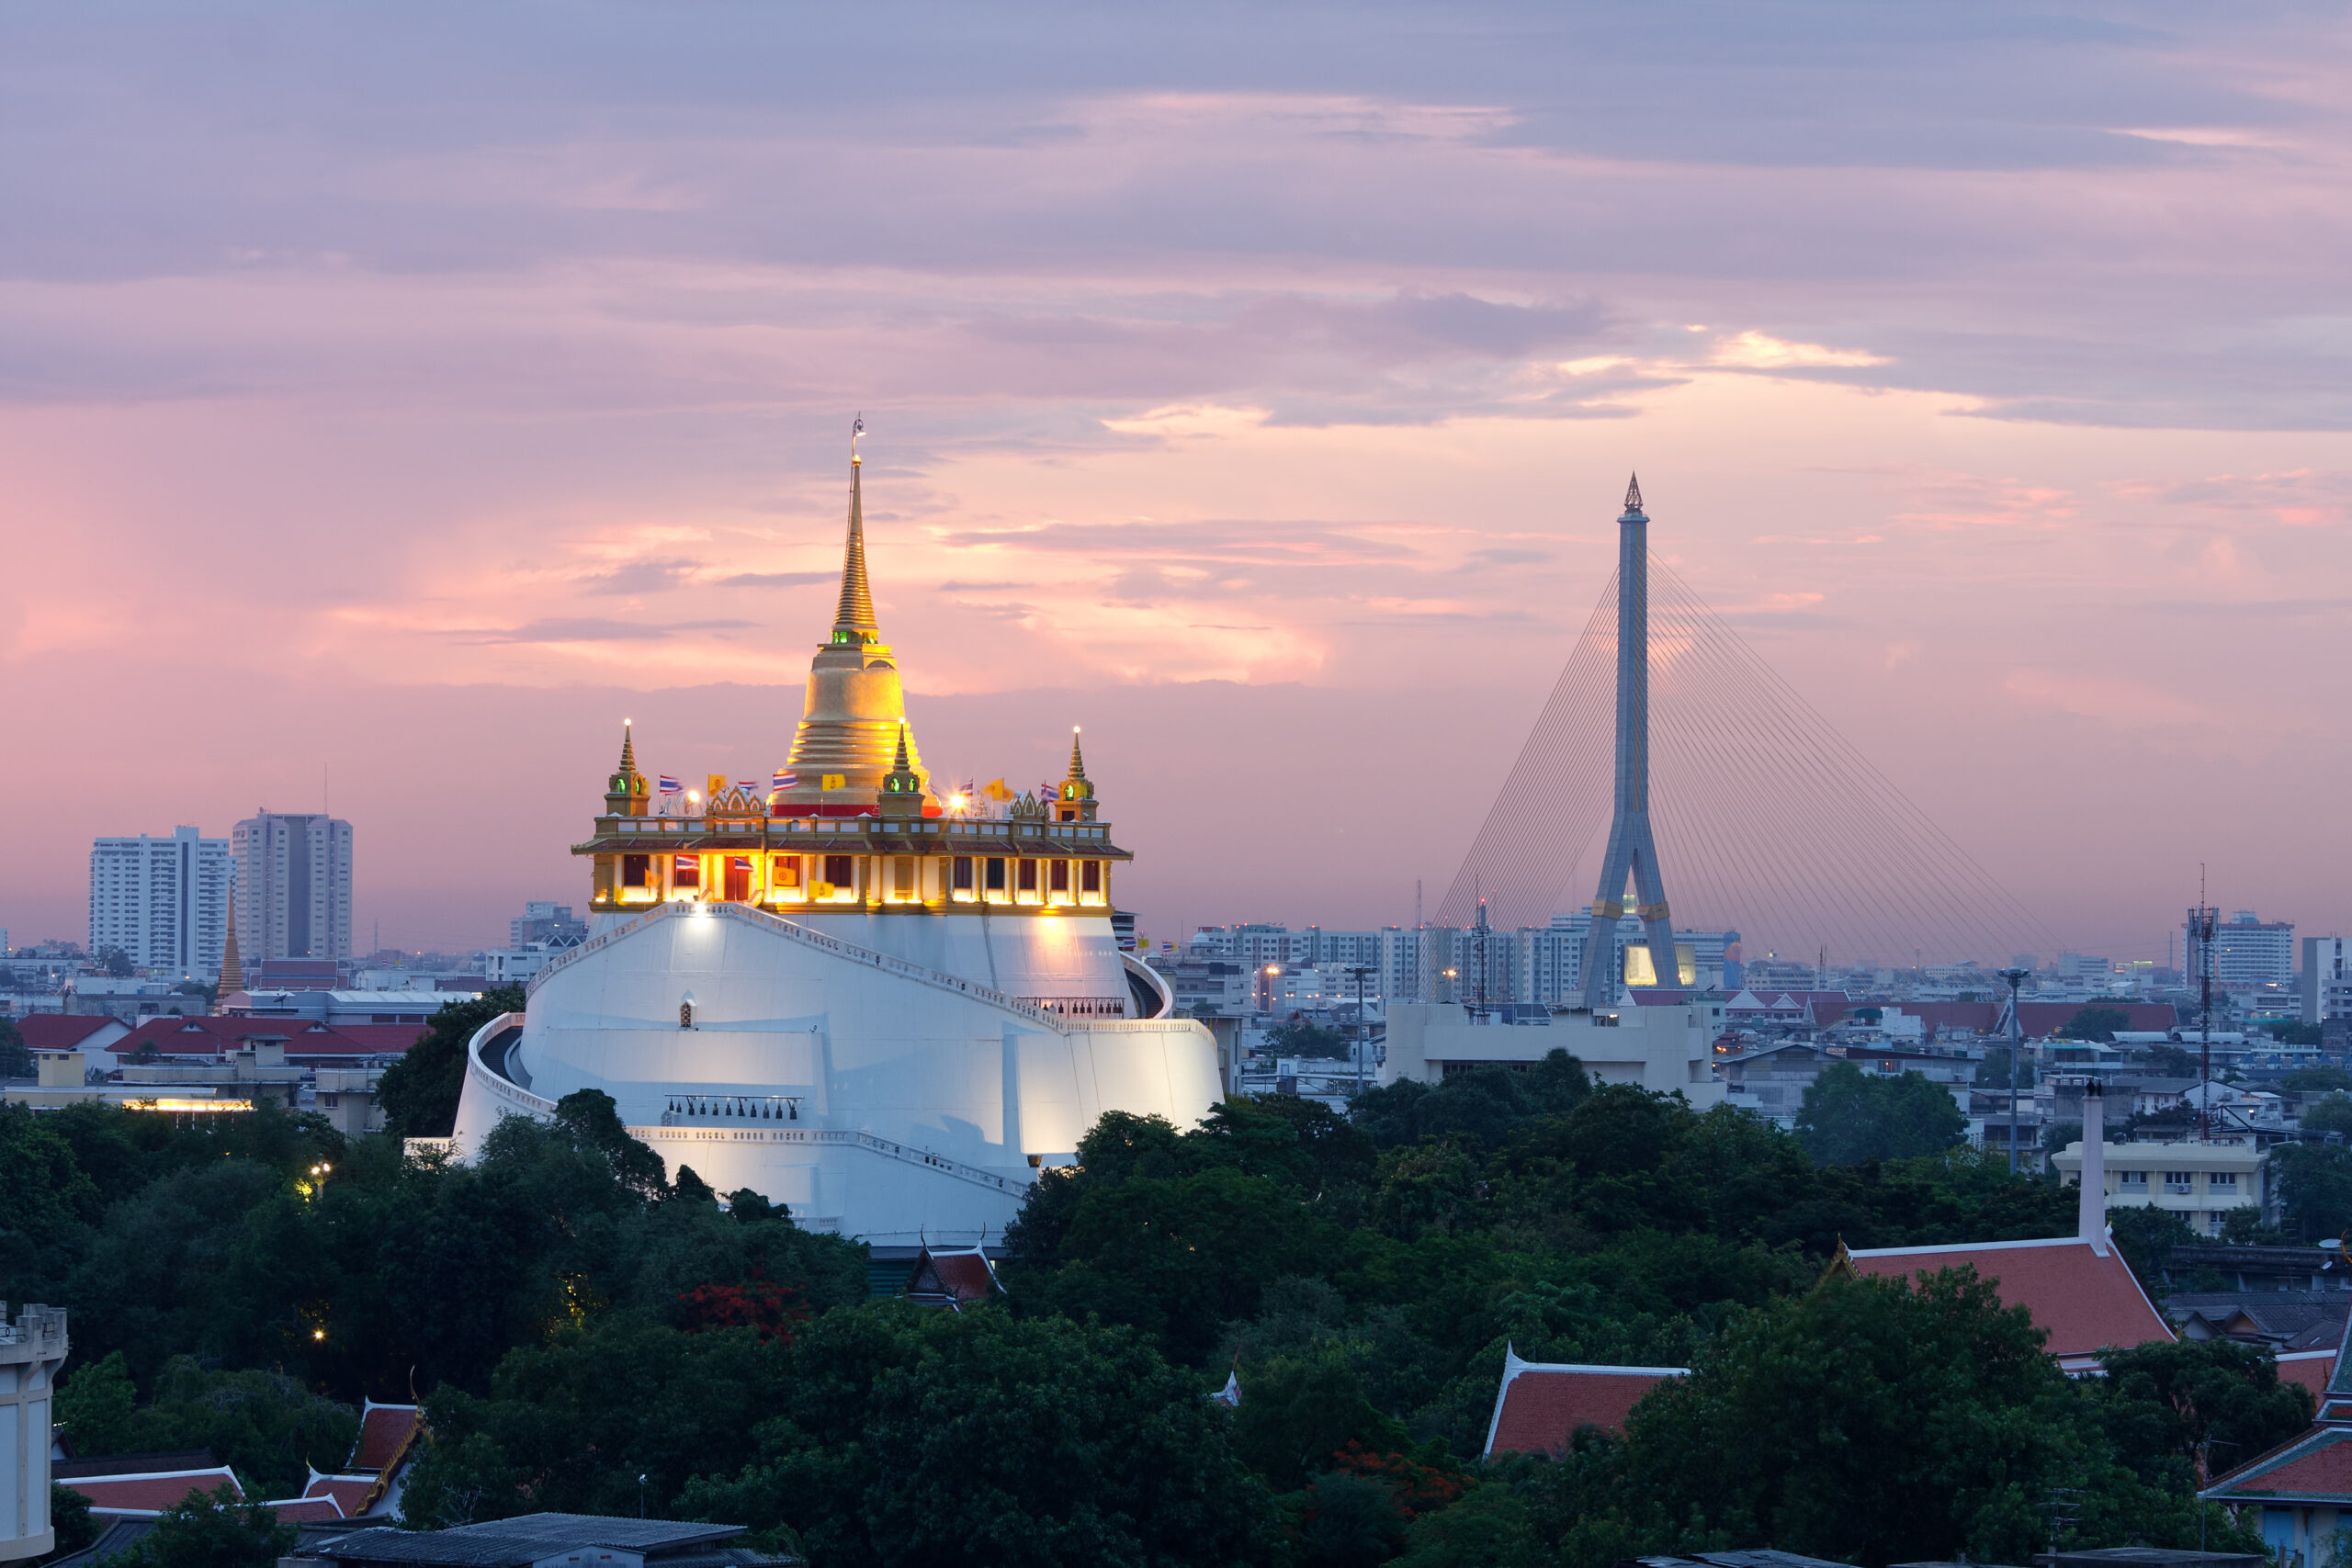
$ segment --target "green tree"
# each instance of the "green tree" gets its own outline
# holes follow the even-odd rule
[[[2152,1045],[2145,1053],[2145,1058],[2153,1072],[2165,1077],[2195,1078],[2199,1073],[2199,1059],[2196,1053],[2178,1043]]]
[[[135,971],[128,952],[118,945],[99,947],[95,958],[103,974],[109,977],[130,977]]]
[[[784,1354],[786,1369],[771,1417],[758,1427],[759,1458],[739,1471],[691,1483],[679,1505],[685,1517],[749,1521],[777,1540],[795,1539],[813,1562],[836,1564],[1034,1564],[1046,1568],[1266,1562],[1274,1556],[1269,1494],[1231,1451],[1224,1407],[1207,1399],[1197,1376],[1177,1371],[1129,1333],[1053,1318],[1021,1320],[989,1306],[953,1314],[889,1303],[824,1315]]]
[[[452,1133],[465,1075],[465,1055],[469,1042],[485,1024],[503,1013],[524,1011],[526,998],[521,987],[489,989],[474,1000],[445,1003],[431,1018],[429,1032],[384,1073],[379,1087],[379,1102],[385,1111],[387,1134],[395,1137],[447,1137]]]
[[[2352,1135],[2352,1096],[2342,1092],[2327,1092],[2304,1105],[2300,1120],[2302,1129],[2311,1132]]]
[[[2094,1004],[2081,1009],[2057,1032],[2060,1038],[2081,1041],[2112,1042],[2117,1032],[2129,1030],[2131,1026],[2130,1015],[2120,1008]]]
[[[133,1421],[136,1411],[136,1390],[124,1352],[116,1350],[71,1372],[58,1387],[53,1407],[53,1421],[78,1458],[120,1455],[134,1451]]]
[[[1295,1017],[1267,1031],[1266,1044],[1277,1055],[1319,1058],[1347,1057],[1351,1050],[1349,1037],[1339,1030],[1316,1024],[1302,1018]]]
[[[2323,1043],[2323,1032],[2319,1024],[2284,1019],[2265,1021],[2261,1027],[2282,1043],[2318,1045]],[[2352,1077],[2347,1077],[2347,1082],[2329,1085],[2334,1088],[2352,1088]],[[2342,1069],[2310,1069],[2314,1072],[2333,1071],[2343,1077]]]
[[[1851,1165],[1869,1159],[1900,1158],[1935,1153],[1964,1141],[1967,1120],[1946,1089],[1911,1070],[1892,1078],[1865,1074],[1850,1063],[1839,1062],[1826,1067],[1807,1089],[1795,1121],[1795,1133],[1813,1158],[1828,1165]]]
[[[87,1548],[95,1542],[101,1530],[92,1515],[89,1500],[85,1495],[59,1483],[51,1482],[50,1491],[50,1517],[53,1537],[52,1558],[73,1554]]]
[[[286,1497],[300,1495],[311,1470],[334,1471],[344,1462],[358,1432],[358,1412],[316,1394],[294,1379],[273,1371],[208,1370],[187,1356],[168,1361],[156,1382],[152,1404],[135,1414],[131,1437],[135,1452],[208,1448],[236,1472],[249,1495]]]
[[[2208,1442],[2215,1451],[2214,1472],[2233,1467],[2301,1433],[2311,1424],[2314,1403],[2300,1384],[2280,1382],[2270,1348],[2218,1338],[2210,1341],[2156,1342],[2101,1355],[2106,1378],[2085,1380],[2082,1388],[2093,1396],[2120,1458],[2146,1483],[2185,1492],[2200,1483]]]
[[[2345,1236],[2352,1224],[2352,1145],[2298,1143],[2282,1145],[2271,1152],[2272,1166],[2278,1180],[2286,1228],[2304,1242]]]
[[[2077,1488],[2082,1515],[2067,1539],[2087,1543],[2138,1535],[2157,1543],[2195,1538],[2194,1511],[2186,1496],[2150,1489],[2117,1461],[2094,1412],[2047,1356],[2025,1310],[2002,1307],[1993,1286],[1964,1268],[1908,1281],[1840,1279],[1742,1317],[1702,1351],[1690,1379],[1659,1385],[1635,1407],[1627,1427],[1620,1506],[1659,1547],[1682,1539],[1769,1540],[1781,1550],[1876,1565],[1908,1560],[2016,1562],[2049,1545],[2046,1503],[2052,1486]]]
[[[2284,1076],[2278,1087],[2289,1092],[2310,1095],[2352,1091],[2352,1073],[2334,1065],[2302,1068]]]
[[[1489,1147],[1499,1145],[1516,1126],[1533,1119],[1568,1114],[1590,1089],[1589,1080],[1574,1055],[1555,1049],[1524,1073],[1494,1065],[1447,1077],[1435,1087],[1407,1079],[1358,1096],[1350,1106],[1350,1118],[1384,1149],[1417,1143],[1423,1137],[1472,1137]]]
[[[29,1049],[25,1045],[20,1030],[13,1018],[0,1016],[0,1078],[28,1078],[37,1076],[38,1066]]]
[[[1273,1358],[1242,1367],[1243,1399],[1231,1422],[1234,1450],[1277,1491],[1291,1491],[1306,1484],[1311,1477],[1333,1468],[1333,1458],[1351,1441],[1381,1452],[1406,1446],[1405,1427],[1374,1408],[1366,1399],[1362,1381],[1344,1348],[1328,1344],[1301,1355]]]
[[[1988,1048],[1984,1058],[1978,1063],[1973,1081],[1977,1087],[2007,1089],[2009,1086],[2011,1047],[2004,1045]],[[2017,1086],[2020,1091],[2030,1089],[2036,1081],[2036,1064],[2029,1052],[2018,1056]]]
[[[233,1489],[225,1484],[210,1495],[196,1492],[160,1516],[153,1529],[122,1554],[131,1568],[272,1568],[277,1559],[290,1551],[299,1534],[294,1526],[279,1523],[274,1510],[259,1504],[242,1504]]]
[[[2109,1207],[2107,1219],[2114,1239],[2144,1289],[2154,1298],[2165,1293],[2164,1278],[2174,1247],[2197,1245],[2201,1239],[2180,1213],[2150,1205]]]

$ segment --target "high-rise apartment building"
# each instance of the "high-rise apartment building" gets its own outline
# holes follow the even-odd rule
[[[261,813],[235,825],[232,843],[238,868],[238,927],[242,958],[248,970],[273,959],[341,960],[352,956],[353,829],[350,822],[320,814]]]
[[[2312,1025],[2352,1015],[2352,937],[2305,937],[2302,948],[2301,987],[2302,1021]]]
[[[216,975],[220,965],[235,871],[229,840],[204,838],[196,827],[178,827],[170,837],[141,836],[96,838],[90,853],[88,951],[95,955],[110,947],[121,950],[133,966],[191,976]]]
[[[2237,910],[2228,920],[2216,923],[2213,940],[2213,972],[2216,984],[2226,989],[2290,984],[2294,976],[2294,926],[2287,921],[2262,921],[2253,910]],[[2187,971],[2192,988],[2200,971],[2198,933],[2194,923],[2185,923]]]

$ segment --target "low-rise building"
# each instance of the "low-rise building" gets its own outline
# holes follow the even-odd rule
[[[1656,1091],[1678,1091],[1702,1111],[1722,1101],[1724,1086],[1714,1071],[1713,1032],[1707,1010],[1696,1005],[1629,1007],[1595,1012],[1514,1008],[1482,1014],[1465,1006],[1442,1003],[1396,1003],[1390,1005],[1385,1054],[1377,1079],[1383,1085],[1405,1079],[1436,1084],[1450,1075],[1493,1064],[1523,1071],[1557,1048],[1576,1056],[1597,1082],[1634,1084]]]
[[[2277,1218],[2277,1200],[2269,1186],[2268,1153],[2249,1134],[2230,1141],[2104,1143],[2104,1177],[2108,1208],[2154,1207],[2178,1214],[2200,1234],[2218,1235],[2229,1213],[2252,1206],[2266,1222]],[[2079,1141],[2054,1154],[2052,1162],[2064,1186],[2080,1183],[2085,1145]]]

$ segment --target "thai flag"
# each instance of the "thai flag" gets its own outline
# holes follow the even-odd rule
[[[746,795],[754,795],[756,792],[756,780],[741,780],[737,782],[737,788]]]
[[[663,795],[674,795],[682,793],[684,787],[680,781],[668,775],[661,775],[658,780],[658,792]]]
[[[772,790],[778,792],[786,791],[797,786],[798,783],[798,776],[796,771],[778,771],[772,775]]]

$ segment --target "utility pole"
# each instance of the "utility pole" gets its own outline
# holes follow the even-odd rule
[[[2017,1150],[2018,1125],[2017,1107],[2018,1064],[2022,1043],[2021,1021],[2018,1005],[2019,987],[2029,972],[2021,967],[2009,967],[1997,972],[2008,983],[2011,992],[2010,1024],[2011,1044],[2009,1066],[2008,1168],[2013,1176],[2018,1170]]]
[[[1357,1093],[1361,1096],[1365,1087],[1365,1059],[1368,1050],[1368,1030],[1364,1011],[1364,976],[1373,971],[1365,965],[1350,965],[1347,972],[1352,975],[1356,983],[1357,1018],[1356,1063]]]

